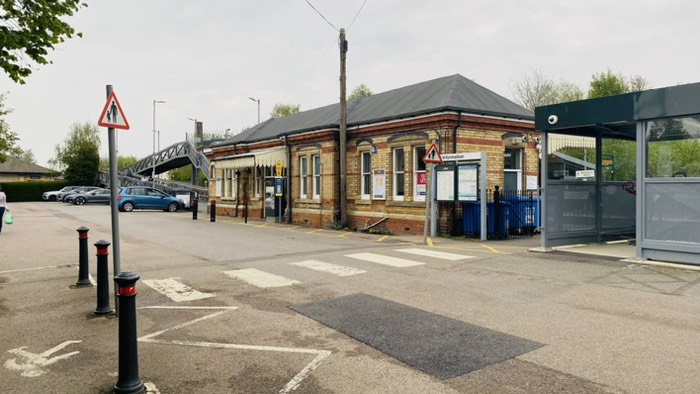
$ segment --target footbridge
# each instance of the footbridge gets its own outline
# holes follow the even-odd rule
[[[183,141],[169,146],[154,154],[146,156],[130,166],[120,169],[117,175],[120,186],[143,185],[156,187],[171,194],[187,192],[195,192],[201,195],[208,195],[208,188],[199,186],[199,177],[202,172],[207,180],[209,176],[209,159],[201,152],[197,151],[193,144],[188,141]],[[188,165],[192,164],[192,184],[159,179],[150,179],[151,175],[156,175]],[[109,174],[100,174],[100,182],[109,186]]]

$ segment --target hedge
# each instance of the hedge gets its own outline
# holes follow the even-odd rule
[[[56,191],[70,184],[66,181],[19,181],[15,182],[0,182],[3,191],[7,196],[7,202],[13,202],[42,201],[42,194],[47,191]]]

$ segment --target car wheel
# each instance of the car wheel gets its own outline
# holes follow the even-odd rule
[[[74,204],[77,205],[84,205],[86,201],[84,197],[78,197],[74,200]]]
[[[173,202],[168,205],[168,211],[171,212],[176,212],[178,209],[178,204],[174,202]]]
[[[58,198],[54,195],[50,195],[52,196],[49,196],[48,200],[51,201],[56,201],[57,199]]]
[[[129,212],[133,211],[134,207],[133,203],[129,202],[125,202],[122,208],[122,209],[127,212]]]

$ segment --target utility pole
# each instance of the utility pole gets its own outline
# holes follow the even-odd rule
[[[340,199],[339,203],[340,213],[340,225],[343,229],[347,222],[347,181],[346,177],[347,173],[346,153],[347,113],[346,98],[346,55],[348,48],[348,43],[345,37],[345,29],[341,27],[339,40],[340,54],[340,121],[339,129],[340,181]]]

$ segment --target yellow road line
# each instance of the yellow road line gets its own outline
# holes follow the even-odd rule
[[[345,237],[351,234],[350,232],[346,232],[346,233],[336,236],[338,237]]]
[[[323,231],[322,229],[317,229],[315,230],[310,231],[308,232],[304,232],[307,234],[312,234]]]
[[[433,245],[432,239],[431,237],[427,237],[427,243],[431,248]]]
[[[385,235],[385,236],[380,237],[377,241],[377,242],[381,242],[385,240],[385,239],[389,237]]]
[[[496,249],[486,245],[482,244],[481,245],[481,246],[489,250],[494,253],[502,253]]]

